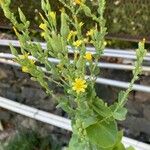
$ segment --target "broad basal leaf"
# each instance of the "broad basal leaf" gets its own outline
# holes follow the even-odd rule
[[[123,144],[121,143],[119,143],[119,144],[115,146],[112,150],[126,150]]]
[[[75,134],[73,134],[69,143],[69,148],[66,150],[89,150],[86,148],[88,148],[85,142],[82,143],[81,141],[79,142],[78,136]]]
[[[134,149],[131,145],[130,147],[126,148],[126,150],[135,150],[135,147]]]
[[[117,125],[115,121],[109,121],[111,122],[102,121],[104,122],[94,124],[94,125],[89,126],[86,130],[87,132],[88,137],[91,143],[98,145],[100,147],[105,148],[112,147],[115,143],[117,139]]]

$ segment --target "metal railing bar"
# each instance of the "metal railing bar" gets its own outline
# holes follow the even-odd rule
[[[132,65],[127,65],[121,64],[111,63],[99,62],[98,65],[98,67],[111,69],[124,70],[133,70],[134,68],[134,66]],[[7,53],[0,53],[0,58],[11,59],[15,58],[15,56],[11,54]],[[58,63],[61,61],[59,59],[53,58],[48,58],[49,61],[54,63]],[[144,72],[150,72],[150,67],[146,66],[143,66],[142,68]],[[29,58],[36,60],[34,57],[30,56],[29,57]]]
[[[119,58],[132,59],[136,59],[135,52],[131,51],[132,52],[128,51],[128,52],[121,50],[107,49],[107,47],[104,51],[104,55],[103,53],[102,56],[107,57],[114,57]],[[15,40],[2,40],[4,39],[0,40],[0,45],[3,46],[9,46],[10,42],[13,46],[17,47],[20,47],[19,41]],[[147,56],[145,56],[144,60],[149,61],[150,61],[150,53],[147,53]],[[87,47],[87,51],[91,51],[92,53],[96,53],[94,52],[95,50],[95,49],[91,47]],[[39,42],[37,42],[40,43],[43,49],[46,49],[46,43]],[[73,53],[73,51],[71,47],[69,46],[68,46],[70,54],[71,53]],[[36,42],[33,43],[38,43]]]
[[[31,107],[28,106],[17,102],[15,102],[11,100],[1,97],[0,98],[0,107],[3,107],[4,108],[15,112],[26,116],[43,122],[51,124],[57,127],[63,128],[64,129],[72,131],[71,130],[70,120],[67,119],[53,114],[52,113],[48,113],[44,111]]]
[[[116,87],[118,87],[127,89],[129,86],[129,82],[126,82],[109,79],[103,78],[97,78],[96,83],[102,84],[104,85],[108,85]],[[149,86],[139,85],[138,84],[134,84],[133,86],[133,90],[137,91],[146,92],[150,93],[150,88]],[[0,62],[3,63],[8,64],[14,66],[20,67],[20,65],[16,63],[14,63],[14,62],[10,60],[0,59]],[[44,67],[41,67],[42,70],[48,73]],[[89,78],[89,76],[86,77]]]
[[[116,87],[124,88],[127,89],[128,88],[130,83],[128,82],[119,81],[110,79],[102,78],[97,78],[96,83],[99,83],[104,85],[108,85]],[[133,86],[133,90],[137,91],[146,92],[150,93],[150,86],[147,86],[135,84]]]

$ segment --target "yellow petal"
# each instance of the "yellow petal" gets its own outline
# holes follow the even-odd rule
[[[39,27],[40,28],[44,30],[48,29],[47,28],[47,25],[43,23],[41,23]]]

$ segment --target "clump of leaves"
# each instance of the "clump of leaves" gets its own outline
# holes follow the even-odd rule
[[[36,132],[32,131],[23,130],[18,133],[11,139],[6,147],[3,148],[6,150],[61,150],[60,144],[57,141],[53,136],[42,137],[38,134]]]
[[[132,79],[128,89],[119,93],[118,98],[115,103],[110,106],[97,96],[95,90],[95,83],[99,73],[98,62],[102,55],[106,44],[104,38],[106,34],[105,20],[103,16],[105,8],[105,0],[97,0],[98,4],[98,7],[96,7],[97,13],[92,13],[91,8],[86,4],[86,0],[58,0],[65,6],[61,10],[61,17],[59,23],[57,20],[57,14],[53,10],[48,0],[42,0],[41,3],[42,9],[45,15],[40,14],[41,18],[43,21],[39,26],[42,31],[43,37],[47,44],[47,48],[43,49],[39,43],[32,42],[28,29],[30,24],[19,7],[18,11],[20,16],[19,22],[15,17],[14,13],[10,10],[9,6],[11,2],[10,0],[1,0],[1,5],[5,15],[12,23],[14,27],[14,30],[20,42],[22,56],[20,56],[17,50],[11,45],[10,45],[12,53],[16,56],[16,61],[21,65],[24,72],[31,74],[32,78],[40,83],[45,88],[47,93],[52,95],[58,102],[58,107],[60,107],[65,111],[66,111],[71,119],[73,133],[69,145],[69,150],[128,150],[134,148],[125,148],[121,141],[123,135],[122,131],[119,131],[117,127],[117,120],[121,121],[125,119],[127,112],[125,105],[126,104],[128,95],[132,89],[134,83],[138,78],[142,71],[141,64],[142,66],[143,59],[146,53],[144,40],[139,43],[139,47],[136,52],[137,59],[135,63],[135,68],[133,71],[133,79]],[[86,16],[94,21],[94,26],[87,31],[86,35],[83,33],[84,29],[84,22],[80,22],[78,18],[81,12]],[[49,85],[52,82],[56,83],[58,86],[63,87],[66,94],[64,97],[56,97]],[[92,52],[87,51],[86,46],[90,43],[96,50]],[[53,64],[48,57],[54,57],[58,65]],[[74,54],[71,62],[69,56],[70,50]],[[36,64],[36,60],[40,64],[46,68],[44,69],[40,67]],[[61,22],[60,28],[58,30],[57,25]],[[87,67],[89,71],[87,75]],[[34,56],[32,58],[28,55]],[[67,14],[68,10],[70,15]]]

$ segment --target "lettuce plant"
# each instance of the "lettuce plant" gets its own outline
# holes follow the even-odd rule
[[[32,41],[29,30],[30,23],[19,7],[18,10],[20,18],[16,18],[13,12],[11,12],[10,6],[11,0],[0,0],[1,6],[6,17],[12,22],[14,30],[19,40],[21,48],[20,52],[22,55],[11,45],[10,46],[12,53],[16,56],[15,61],[19,63],[22,67],[22,71],[28,73],[32,76],[32,79],[40,83],[47,93],[52,95],[52,96],[58,103],[58,107],[60,107],[67,113],[71,120],[73,133],[67,150],[131,150],[135,149],[131,147],[127,148],[121,143],[123,132],[118,130],[117,125],[117,120],[121,121],[126,118],[127,110],[125,106],[128,96],[132,89],[134,83],[138,78],[142,71],[141,67],[146,51],[144,46],[145,40],[141,41],[137,50],[136,53],[137,58],[135,63],[135,67],[133,71],[133,76],[128,89],[119,93],[117,99],[114,104],[110,105],[96,95],[95,88],[95,83],[100,71],[98,66],[98,62],[102,55],[106,44],[104,39],[107,30],[105,26],[106,21],[103,16],[105,8],[105,0],[98,0],[97,14],[91,12],[91,8],[86,4],[86,0],[59,0],[63,5],[64,7],[60,9],[60,21],[57,20],[58,15],[52,8],[48,0],[41,0],[41,7],[45,15],[39,14],[43,22],[38,26],[42,30],[42,35],[47,45],[47,49],[42,49],[41,45]],[[94,22],[94,26],[85,33],[84,32],[84,22],[81,22],[78,17],[81,12]],[[64,96],[59,97],[55,95],[50,86],[52,82],[64,89]],[[90,43],[96,50],[92,52],[88,52],[86,47]],[[49,61],[49,57],[60,59],[57,65]],[[70,50],[73,53],[70,57]],[[58,28],[58,24],[61,24],[60,28]],[[44,66],[45,70],[39,66]]]

